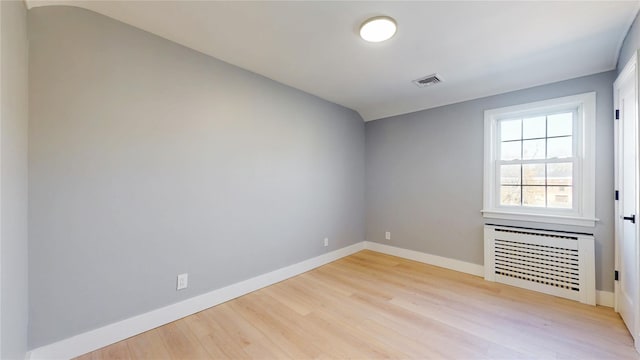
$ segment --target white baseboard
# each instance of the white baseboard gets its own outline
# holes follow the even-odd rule
[[[482,277],[484,276],[483,266],[458,260],[368,241],[365,241],[340,249],[225,287],[115,323],[31,350],[27,355],[26,359],[70,359],[136,335],[233,299],[295,276],[365,249],[445,268]],[[602,291],[597,291],[597,305],[613,307],[614,297],[612,292]]]
[[[461,272],[483,277],[484,275],[484,266],[449,258],[439,256],[421,252],[368,241],[366,241],[365,248],[371,250],[420,262]]]
[[[596,304],[599,305],[613,308],[615,303],[614,293],[612,292],[606,291],[596,290]]]
[[[69,359],[92,351],[166,324],[222,303],[300,274],[362,250],[366,247],[364,241],[350,246],[327,253],[244,281],[155,310],[115,323],[31,350],[27,355],[27,359]]]

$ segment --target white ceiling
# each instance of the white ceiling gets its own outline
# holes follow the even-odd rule
[[[640,1],[577,1],[530,2],[526,1],[486,2],[319,1],[274,2],[270,1],[91,1],[69,0],[27,0],[28,6],[73,5],[92,10],[275,80],[358,111],[366,121],[510,91],[614,69],[621,44],[640,6]],[[391,40],[379,44],[366,43],[358,37],[358,28],[363,20],[375,15],[386,15],[396,18],[399,32]],[[437,72],[445,82],[432,87],[418,88],[410,81]]]

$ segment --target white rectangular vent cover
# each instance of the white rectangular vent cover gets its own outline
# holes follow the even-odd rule
[[[494,281],[571,299],[585,303],[595,305],[595,272],[594,239],[592,235],[573,233],[562,233],[543,230],[535,230],[485,225],[485,280]]]
[[[412,82],[419,87],[424,87],[434,85],[439,83],[443,81],[442,80],[437,74],[432,74],[412,81]]]

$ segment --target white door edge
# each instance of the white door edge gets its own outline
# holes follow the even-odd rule
[[[636,116],[640,115],[638,112],[638,98],[640,95],[638,91],[638,86],[640,73],[637,68],[637,60],[640,56],[640,48],[627,63],[614,82],[613,86],[614,94],[614,108],[619,106],[618,90],[621,82],[625,81],[630,76],[634,77],[635,88],[636,96],[635,100]],[[614,237],[615,255],[615,270],[620,270],[621,260],[620,247],[621,249],[621,242],[620,235],[623,222],[620,207],[623,202],[616,202],[614,206],[614,225],[615,233]],[[621,148],[619,139],[621,130],[618,122],[614,120],[614,179],[615,189],[619,190],[621,185],[620,178],[620,168],[619,164]],[[636,351],[640,353],[640,335],[639,331],[640,319],[640,299],[634,299],[634,315],[632,321],[634,331],[631,333]],[[620,295],[621,288],[620,283],[616,281],[614,285],[614,308],[616,312],[620,311],[619,304],[621,300]],[[638,184],[640,177],[640,166],[636,165],[636,182],[635,186],[636,194],[640,194]],[[636,246],[636,251],[635,258],[636,264],[640,264],[640,246]],[[640,236],[639,230],[640,226],[637,226],[635,236],[636,244],[639,244]],[[640,121],[635,131],[638,131],[637,138],[640,142]],[[636,288],[640,290],[640,282],[639,280]],[[640,292],[636,292],[636,297],[640,297]],[[638,154],[638,148],[636,143],[636,154]],[[635,213],[638,215],[637,208]]]

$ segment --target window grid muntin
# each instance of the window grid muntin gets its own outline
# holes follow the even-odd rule
[[[510,116],[497,120],[497,135],[495,144],[496,148],[496,174],[495,189],[497,196],[496,207],[517,208],[537,209],[564,212],[569,211],[573,212],[577,210],[578,206],[576,195],[576,185],[575,181],[578,170],[577,147],[577,131],[578,109],[572,108],[570,109],[562,109],[554,111],[543,111],[535,113],[529,113],[518,116]],[[548,186],[548,169],[547,164],[551,163],[572,163],[572,168],[571,185],[551,185],[556,186],[570,187],[571,192],[571,207],[567,208],[549,207]],[[571,135],[548,136],[549,117],[570,112],[572,117],[571,131]],[[571,137],[572,139],[571,157],[563,158],[556,158],[548,159],[548,140],[555,138],[562,138]],[[523,169],[525,164],[545,164],[544,185],[524,185],[524,176]],[[545,137],[529,138],[524,139],[524,119],[544,116],[545,120]],[[528,206],[524,205],[524,186],[539,187],[545,187],[545,206]],[[545,139],[544,154],[544,159],[524,159],[524,140],[540,140]],[[502,185],[501,169],[501,165],[520,165],[520,180],[519,185],[507,184]],[[520,205],[507,205],[502,203],[501,186],[520,187]],[[516,120],[520,122],[520,139],[515,139],[502,141],[502,124],[506,121],[513,121]],[[516,142],[520,142],[520,159],[512,160],[500,160],[502,157],[502,149],[501,144],[505,142]]]
[[[576,164],[576,159],[553,159],[549,161],[539,160],[530,160],[526,162],[514,161],[509,161],[499,162],[497,168],[498,173],[497,176],[497,194],[501,194],[501,187],[518,187],[520,191],[520,205],[502,204],[501,202],[499,206],[513,208],[528,208],[549,209],[562,211],[573,210],[576,206],[575,190],[576,188],[575,180]],[[549,184],[548,167],[551,164],[571,164],[572,171],[571,184]],[[556,207],[549,207],[549,187],[562,187],[570,189],[572,197],[572,207],[568,208]],[[544,170],[544,184],[525,184],[523,166],[529,164],[538,164],[545,165]],[[528,206],[524,204],[524,191],[526,187],[545,187],[545,206]],[[519,184],[507,183],[502,183],[501,168],[502,165],[520,165],[520,179]]]

